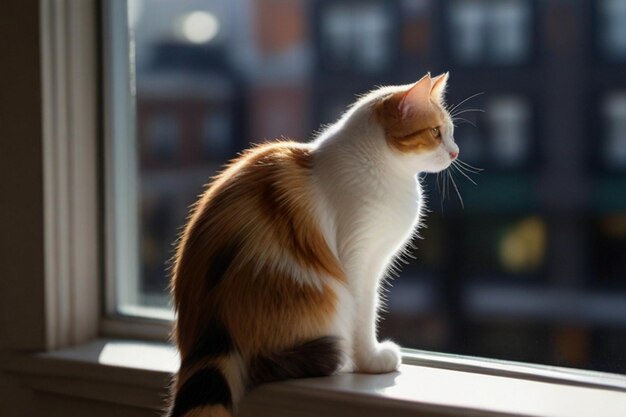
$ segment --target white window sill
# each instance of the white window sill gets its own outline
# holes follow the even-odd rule
[[[626,409],[626,377],[615,375],[486,360],[423,352],[412,352],[405,357],[405,364],[398,373],[383,375],[344,374],[326,378],[316,378],[286,381],[260,386],[249,393],[242,402],[241,416],[323,416],[328,417],[389,415],[398,416],[457,416],[461,415],[500,416],[623,416]],[[3,368],[19,377],[36,391],[151,410],[162,410],[170,376],[179,365],[175,350],[166,344],[102,339],[75,348],[42,354],[13,356],[3,360]]]

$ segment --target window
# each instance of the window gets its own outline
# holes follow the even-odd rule
[[[215,111],[207,113],[202,120],[200,128],[201,146],[206,159],[213,161],[220,161],[225,159],[232,154],[230,141],[227,139],[232,137],[231,129],[232,119],[228,111],[217,108]]]
[[[145,124],[145,132],[140,130],[140,136],[145,138],[146,144],[141,147],[146,150],[145,159],[155,164],[171,162],[175,160],[178,152],[180,139],[179,134],[179,123],[175,114],[170,114],[166,112],[157,112],[150,115]]]
[[[455,132],[456,139],[463,148],[463,160],[471,164],[478,165],[489,170],[514,171],[528,168],[536,154],[537,150],[533,139],[534,131],[533,107],[529,98],[516,94],[493,92],[486,98],[477,98],[471,107],[486,111],[477,126],[477,118],[472,111],[460,115]]]
[[[491,157],[494,165],[498,165],[502,167],[515,168],[519,167],[528,161],[531,151],[532,120],[530,106],[526,101],[519,97],[504,96],[495,98],[488,102],[486,110],[486,116],[489,124]]]
[[[555,80],[548,63],[528,58],[547,41],[533,32],[549,10],[526,0],[467,0],[396,2],[367,0],[333,1],[261,1],[191,0],[183,2],[132,0],[105,19],[115,30],[105,39],[112,54],[105,61],[105,72],[112,80],[107,90],[112,99],[107,172],[110,285],[109,314],[115,317],[170,318],[167,271],[172,245],[192,203],[219,166],[253,143],[282,136],[304,141],[322,124],[334,121],[355,96],[377,85],[407,83],[426,71],[452,70],[448,102],[452,105],[483,91],[465,104],[455,133],[463,161],[485,171],[453,173],[465,205],[463,209],[449,183],[442,189],[441,176],[424,176],[431,209],[412,261],[402,269],[389,292],[389,311],[381,325],[381,337],[392,337],[405,347],[625,373],[615,346],[624,346],[626,315],[618,306],[626,300],[626,292],[620,282],[625,251],[621,224],[626,208],[623,199],[624,140],[624,98],[618,83],[607,77],[608,94],[600,107],[600,128],[596,128],[586,106],[560,100],[581,85],[590,85],[603,74],[584,46],[571,45],[590,69]],[[596,182],[597,172],[582,166],[588,142],[602,149],[602,159],[616,176]],[[594,17],[578,12],[576,1],[562,4],[574,20],[571,30],[577,30]],[[568,54],[553,54],[552,60],[568,59]],[[598,187],[577,187],[591,182]],[[587,130],[599,136],[586,137]]]
[[[519,0],[493,1],[487,0],[455,0],[449,2],[449,41],[453,55],[460,63],[468,65],[490,64],[501,65],[513,65],[522,63],[527,60],[531,52],[531,6],[528,0]]]
[[[127,60],[112,59],[111,49],[129,57],[125,19],[117,19],[127,15],[125,2],[69,1],[21,2],[10,10],[0,30],[6,39],[19,39],[20,49],[34,53],[17,54],[6,68],[10,78],[22,86],[4,91],[8,98],[0,106],[28,123],[0,123],[4,137],[29,137],[28,141],[15,141],[0,156],[4,176],[2,187],[13,197],[0,204],[2,226],[11,241],[0,254],[6,269],[0,298],[3,309],[2,348],[0,401],[4,412],[17,415],[61,414],[66,415],[152,415],[162,411],[167,381],[177,366],[175,351],[167,344],[115,338],[98,339],[100,281],[99,247],[107,243],[117,262],[107,268],[126,275],[128,285],[136,274],[138,255],[132,251],[140,234],[133,229],[146,220],[131,209],[141,210],[135,190],[142,189],[142,200],[173,214],[179,204],[168,186],[162,196],[131,173],[143,162],[139,147],[139,138],[129,95],[134,91]],[[625,377],[428,352],[406,351],[402,373],[383,375],[342,375],[332,378],[290,381],[267,385],[249,394],[242,415],[257,415],[259,409],[276,416],[326,415],[339,416],[349,408],[355,415],[448,414],[461,410],[480,415],[550,415],[587,416],[589,410],[606,417],[623,415]],[[517,329],[525,327],[508,321],[506,327],[471,329],[482,351],[498,356],[502,350],[526,352],[541,350],[546,343],[556,343],[560,356],[567,355],[569,363],[585,363],[589,351],[604,363],[595,366],[608,369],[624,352],[624,337],[613,329],[624,316],[618,286],[613,286],[609,297],[598,293],[573,307],[593,305],[589,317],[605,316],[604,327],[592,331],[571,325],[553,334],[541,329],[519,335]],[[458,230],[453,213],[433,212],[428,237],[420,249],[420,264],[411,263],[411,279],[398,280],[403,290],[392,292],[394,310],[416,320],[410,327],[392,324],[408,338],[407,345],[440,347],[449,341],[449,320],[442,320],[437,310],[438,282],[425,283],[428,276],[448,278],[452,275],[439,269],[444,255],[442,235]],[[620,207],[614,207],[604,223],[594,225],[599,240],[611,240],[610,246],[599,249],[605,269],[599,273],[620,280]],[[149,310],[132,290],[143,291],[148,281],[125,289],[123,281],[115,298],[116,311],[155,318],[160,310]],[[104,71],[104,85],[105,111],[98,117],[100,84],[96,43],[99,37],[106,39],[104,62],[116,71]],[[126,335],[135,338],[153,321],[128,319]],[[100,127],[104,128],[106,155],[98,162]],[[100,4],[106,6],[102,37],[97,22]],[[205,108],[205,112],[192,118],[194,131],[203,124],[198,122],[214,110]],[[512,216],[513,231],[526,222],[528,215]],[[530,308],[545,293],[544,289],[527,297]],[[100,184],[100,162],[106,162],[106,184]],[[110,217],[107,230],[99,230],[100,215]],[[101,186],[105,186],[107,207],[99,207]],[[568,299],[557,291],[546,305],[553,309],[553,300]],[[19,38],[25,27],[42,35]],[[111,31],[110,23],[122,21],[122,30]],[[197,41],[207,37],[205,29],[192,37]],[[194,159],[178,159],[186,164],[204,159],[204,154]],[[43,115],[29,110],[43,106]],[[158,182],[161,167],[153,173]],[[44,198],[33,190],[44,189]],[[105,322],[104,334],[111,336]]]
[[[619,0],[603,0],[599,2],[599,48],[604,56],[612,60],[623,61],[626,57],[626,3]]]
[[[602,112],[606,131],[602,145],[602,157],[603,165],[607,168],[615,170],[626,170],[626,92],[620,91],[616,91],[606,96],[602,106]]]
[[[394,31],[391,10],[388,2],[378,1],[337,1],[321,3],[319,7],[321,15],[320,24],[320,65],[329,71],[347,71],[359,73],[377,73],[390,67],[393,63],[393,51]]]
[[[626,249],[626,215],[620,213],[618,214],[607,214],[599,217],[592,225],[593,247],[593,268],[599,272],[598,281],[592,284],[596,287],[600,287],[617,289],[625,287],[626,283],[623,279],[626,274],[626,266],[618,256]]]

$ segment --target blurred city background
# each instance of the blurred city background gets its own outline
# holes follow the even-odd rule
[[[321,125],[335,121],[355,96],[379,85],[414,82],[426,72],[451,71],[448,101],[453,104],[481,92],[462,107],[485,110],[485,114],[469,110],[455,132],[461,159],[485,170],[472,176],[476,186],[458,173],[455,177],[465,204],[463,209],[454,191],[440,192],[432,175],[424,177],[431,209],[412,260],[394,280],[380,333],[405,347],[626,373],[626,0],[185,0],[128,0],[129,35],[136,93],[136,126],[139,178],[139,249],[140,257],[139,304],[167,307],[167,263],[178,231],[202,187],[221,165],[251,144],[282,136],[307,141]]]

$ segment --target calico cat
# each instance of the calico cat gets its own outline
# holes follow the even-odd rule
[[[181,357],[180,369],[174,381],[169,417],[194,416],[231,416],[246,389],[262,382],[291,378],[329,375],[338,372],[387,373],[398,369],[401,359],[399,347],[391,341],[378,342],[376,333],[377,313],[380,306],[379,289],[388,269],[417,230],[423,208],[422,192],[416,174],[423,172],[438,172],[447,168],[460,152],[453,138],[453,123],[443,101],[448,73],[433,77],[428,74],[412,85],[381,87],[356,101],[338,121],[324,130],[312,143],[274,142],[254,147],[233,160],[200,197],[179,240],[174,260],[171,286],[177,317],[174,335]]]

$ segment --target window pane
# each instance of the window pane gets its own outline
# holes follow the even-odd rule
[[[392,48],[388,47],[392,40],[392,17],[389,13],[385,3],[378,1],[370,1],[350,2],[340,1],[321,5],[322,16],[320,23],[321,28],[322,66],[332,71],[348,71],[368,73],[375,73],[389,67]]]
[[[593,241],[593,266],[598,272],[598,279],[595,285],[611,288],[626,288],[626,280],[622,279],[626,276],[626,264],[620,256],[626,252],[626,214],[610,214],[599,217],[597,221],[592,225]]]
[[[599,38],[601,43],[600,48],[606,57],[618,60],[622,60],[626,59],[626,3],[622,0],[600,0],[600,5]]]
[[[480,62],[486,55],[486,34],[487,17],[488,11],[483,3],[476,1],[456,1],[452,3],[450,11],[450,17],[451,43],[453,52],[456,57],[463,62],[468,63],[473,63]]]
[[[108,302],[110,314],[170,318],[167,274],[173,245],[194,201],[221,166],[251,144],[284,137],[307,142],[322,125],[335,121],[356,97],[380,84],[407,84],[427,72],[452,71],[446,100],[452,106],[466,99],[455,111],[455,136],[463,162],[441,175],[422,175],[429,208],[411,260],[401,267],[388,293],[388,309],[380,326],[380,334],[408,347],[626,373],[626,365],[621,357],[626,341],[625,229],[626,203],[626,98],[622,64],[598,62],[597,53],[618,56],[622,47],[620,1],[593,2],[597,13],[588,13],[584,2],[542,2],[519,0],[400,0],[133,0],[107,3],[105,45],[107,156],[107,244],[112,285]],[[558,41],[580,39],[593,27],[598,43]],[[542,51],[551,51],[535,61],[529,58]],[[599,16],[606,24],[592,25]]]
[[[452,0],[449,9],[449,41],[453,55],[461,63],[471,65],[483,63],[488,63],[500,65],[519,64],[523,62],[528,58],[531,48],[531,29],[530,2],[526,0]]]
[[[500,64],[513,64],[521,62],[528,56],[530,48],[531,27],[530,26],[530,5],[529,1],[509,0],[497,1],[489,4],[490,14],[489,36],[490,44],[490,57],[493,62]]]
[[[604,165],[608,168],[626,170],[626,92],[613,92],[604,99],[602,110],[606,132],[602,148],[602,157]]]
[[[490,139],[491,155],[495,165],[510,168],[519,167],[527,161],[530,154],[532,125],[530,106],[522,97],[507,96],[509,97],[494,97],[487,104],[486,115],[490,130]]]

